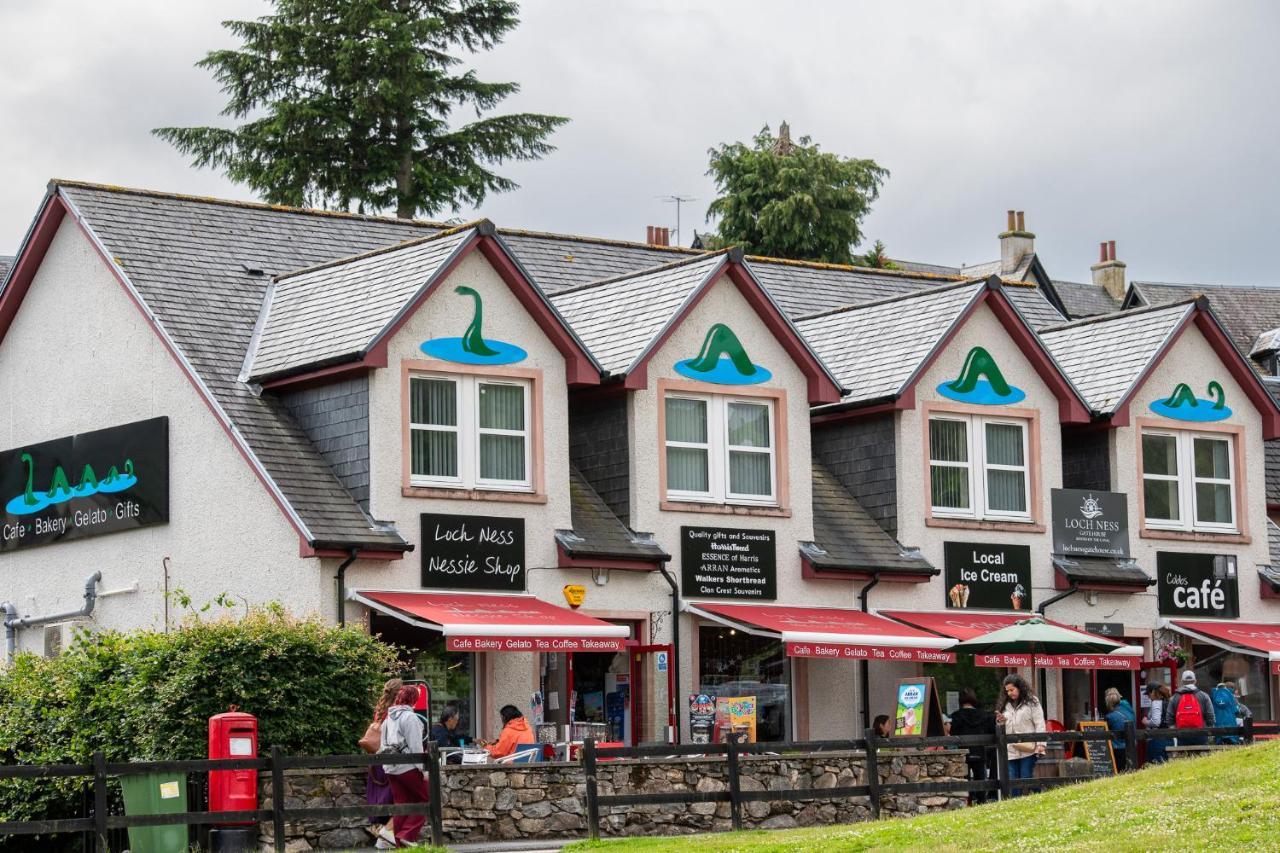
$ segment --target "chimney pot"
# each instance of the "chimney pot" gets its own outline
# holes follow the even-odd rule
[[[1108,258],[1111,262],[1116,260],[1116,241],[1112,240],[1108,242]]]
[[[646,226],[646,243],[652,245],[655,240],[654,230],[654,226]]]
[[[1017,211],[1016,215],[1017,225],[1016,231],[1017,230],[1021,232],[1026,230],[1025,228],[1024,211]]]
[[[1099,263],[1105,263],[1108,259],[1108,246],[1106,241],[1102,241],[1100,245]]]
[[[1016,230],[1016,214],[1014,210],[1007,210],[1007,231],[1012,231]]]

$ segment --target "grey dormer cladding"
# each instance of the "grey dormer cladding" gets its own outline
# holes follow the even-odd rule
[[[890,536],[896,536],[898,515],[896,480],[896,425],[894,412],[886,412],[821,426],[814,426],[811,431],[812,451],[815,457],[859,503],[866,513]]]
[[[369,386],[367,374],[357,377],[282,394],[280,399],[346,488],[367,512],[369,506],[370,451],[369,446]]]
[[[631,452],[627,414],[628,398],[623,394],[609,396],[591,395],[584,400],[571,396],[569,406],[570,463],[581,474],[622,523],[629,523],[630,477]]]
[[[593,558],[604,560],[626,560],[661,563],[671,558],[649,535],[635,533],[619,520],[577,469],[570,464],[569,475],[572,531],[556,530],[556,542],[572,557],[580,559]]]
[[[1110,451],[1111,432],[1107,430],[1062,426],[1061,433],[1063,488],[1107,491],[1111,490]]]
[[[1157,584],[1156,579],[1147,575],[1136,562],[1130,559],[1107,559],[1101,558],[1069,557],[1054,555],[1052,559],[1054,567],[1064,575],[1069,583],[1103,586],[1148,587]]]

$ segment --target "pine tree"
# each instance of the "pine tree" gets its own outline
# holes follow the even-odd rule
[[[846,158],[822,151],[806,136],[792,142],[788,125],[783,122],[775,138],[767,125],[757,134],[750,147],[742,143],[724,144],[710,150],[709,174],[715,181],[719,195],[708,208],[708,219],[717,218],[719,244],[742,246],[749,254],[846,264],[853,262],[852,248],[862,241],[860,225],[889,173],[872,160]]]
[[[222,114],[245,122],[232,129],[211,127],[159,128],[153,132],[193,158],[196,166],[220,168],[233,180],[248,185],[271,203],[372,212],[393,209],[403,219],[481,203],[488,193],[510,191],[518,185],[490,169],[507,161],[537,159],[555,149],[545,140],[566,118],[528,113],[480,117],[519,89],[519,83],[482,83],[455,53],[493,49],[518,22],[516,3],[505,0],[275,0],[275,13],[252,21],[226,20],[223,25],[243,42],[239,49],[211,51],[197,66],[211,70],[229,99]],[[458,124],[451,121],[454,111],[473,108],[476,121]]]

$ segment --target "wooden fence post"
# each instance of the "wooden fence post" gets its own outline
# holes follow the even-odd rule
[[[427,767],[429,790],[429,805],[428,810],[431,838],[431,844],[436,847],[444,848],[444,841],[442,823],[442,803],[444,792],[442,780],[440,756],[438,750],[438,745],[431,741],[428,745],[427,760]]]
[[[1242,734],[1243,744],[1250,745],[1254,742],[1253,727],[1253,717],[1248,717],[1243,721]]]
[[[93,780],[94,804],[94,822],[95,848],[98,853],[109,853],[108,838],[108,809],[106,763],[104,753],[100,750],[94,752],[92,760],[94,773]]]
[[[730,732],[727,739],[727,764],[732,826],[735,831],[742,830],[740,773],[738,743],[738,733]]]
[[[593,738],[585,738],[581,751],[585,780],[586,804],[589,838],[594,841],[599,841],[599,813],[596,771],[596,763],[595,742]]]
[[[997,724],[996,729],[996,763],[1000,800],[1009,800],[1012,796],[1012,788],[1009,775],[1009,764],[1007,748],[1006,733],[1003,725]]]
[[[865,768],[868,791],[870,814],[871,819],[878,820],[881,815],[881,788],[879,774],[877,744],[878,737],[873,727],[866,730]]]
[[[284,806],[285,794],[282,755],[279,747],[274,745],[271,749],[272,799],[272,814],[274,834],[274,846],[277,853],[284,853],[286,847]]]
[[[1126,767],[1121,770],[1126,770],[1130,769],[1134,770],[1138,769],[1138,755],[1137,744],[1136,723],[1132,720],[1128,720],[1125,724],[1124,732],[1126,748],[1125,749]]]

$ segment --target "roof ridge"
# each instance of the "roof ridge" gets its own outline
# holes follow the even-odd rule
[[[1191,297],[1173,302],[1145,306],[1138,308],[1120,310],[1106,314],[1098,315],[1067,322],[1043,327],[1039,330],[1039,335],[1100,322],[1106,322],[1158,311],[1197,304],[1204,298],[1202,294],[1197,294]]]
[[[500,234],[552,240],[566,240],[619,247],[647,249],[697,255],[702,256],[712,254],[719,250],[696,249],[689,247],[662,245],[657,245],[643,242],[601,237],[596,237],[514,228],[498,228]]]
[[[436,241],[453,236],[470,229],[483,230],[486,223],[492,226],[487,219],[479,219],[428,235],[388,245],[364,252],[289,271],[276,275],[272,280],[277,282],[309,273],[338,266]]]
[[[960,281],[966,278],[962,276],[904,270],[897,270],[872,267],[863,267],[858,265],[791,259],[757,255],[744,255],[747,261],[817,269],[853,272],[899,277],[933,279],[948,281]]]
[[[1200,288],[1273,291],[1280,294],[1280,285],[1246,284],[1211,283],[1185,283],[1134,279],[1131,284],[1143,286],[1189,288]]]
[[[732,251],[732,247],[711,252],[707,252],[696,256],[665,264],[658,265],[606,278],[583,283],[560,289],[547,295],[553,300],[561,296],[625,280],[649,275],[661,270],[666,270],[693,264],[719,255],[728,256]]]
[[[865,302],[849,303],[839,306],[799,316],[794,319],[796,323],[845,312],[875,307],[899,301],[942,293],[980,283],[984,283],[989,279],[985,277],[959,281],[937,287],[917,290]]]

